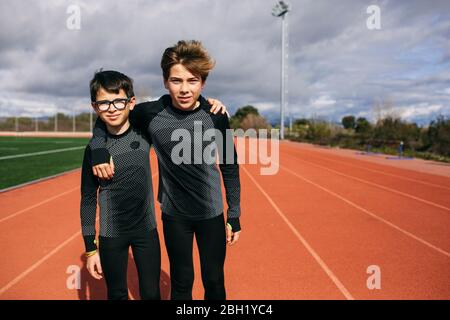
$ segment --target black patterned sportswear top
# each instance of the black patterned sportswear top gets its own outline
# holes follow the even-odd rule
[[[80,208],[82,232],[87,253],[98,248],[94,242],[96,235],[95,227],[97,200],[100,210],[100,230],[99,235],[105,237],[116,237],[154,229],[156,226],[151,172],[149,155],[150,145],[147,138],[131,125],[127,131],[119,135],[105,134],[105,148],[114,159],[115,171],[114,179],[108,180],[100,180],[92,174],[92,151],[90,145],[86,147],[82,166],[81,187],[81,203]]]

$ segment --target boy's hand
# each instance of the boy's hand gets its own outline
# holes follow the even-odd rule
[[[236,243],[239,239],[240,235],[240,233],[242,231],[234,232],[230,229],[232,228],[226,227],[226,232],[227,244],[232,245]]]
[[[220,110],[223,115],[227,110],[226,107],[223,105],[221,101],[215,99],[209,98],[207,100],[209,104],[213,105],[212,106],[210,110],[213,114],[217,114]]]
[[[102,269],[100,261],[100,257],[98,253],[98,252],[93,255],[87,258],[87,268],[90,274],[96,279],[102,279],[101,273],[102,275]]]
[[[113,178],[114,172],[114,165],[112,157],[110,158],[110,162],[108,165],[107,163],[99,164],[95,166],[93,166],[93,173],[95,177],[96,175],[99,179],[103,179],[108,180]]]

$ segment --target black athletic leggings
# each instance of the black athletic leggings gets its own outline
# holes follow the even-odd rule
[[[123,236],[114,238],[104,237],[99,237],[99,249],[101,264],[107,287],[108,295],[109,300],[128,300],[127,272],[129,247],[131,246],[139,280],[139,286],[140,296],[142,300],[160,300],[160,289],[159,285],[160,277],[161,259],[160,244],[156,227],[154,230],[139,233],[131,236]]]
[[[163,218],[164,238],[170,262],[171,294],[171,300],[192,300],[192,290],[194,278],[193,257],[193,235],[195,234],[200,256],[202,280],[205,291],[205,300],[226,300],[226,295],[224,281],[224,266],[226,251],[226,239],[224,219],[223,214],[217,217],[210,219],[196,221],[178,220],[174,220],[163,213]]]

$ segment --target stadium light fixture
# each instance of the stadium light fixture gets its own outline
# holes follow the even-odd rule
[[[288,50],[288,41],[287,14],[290,10],[290,6],[283,1],[279,1],[272,9],[272,15],[276,17],[282,17],[282,39],[281,62],[281,78],[280,111],[280,139],[284,139],[284,120],[285,116],[284,113],[287,106],[287,96],[288,92],[287,88],[288,78],[287,68]]]

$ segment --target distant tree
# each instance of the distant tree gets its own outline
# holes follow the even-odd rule
[[[11,117],[7,118],[3,118],[0,122],[0,131],[14,131],[15,129],[15,119],[14,117]]]
[[[308,125],[310,124],[310,120],[309,119],[301,118],[302,119],[297,119],[294,121],[294,125],[298,126],[302,126],[303,124],[303,126]]]
[[[351,115],[350,115],[342,118],[341,122],[344,128],[347,129],[354,129],[356,124],[355,119],[355,117]]]
[[[400,139],[399,133],[400,131],[401,122],[400,118],[396,118],[391,116],[387,116],[384,118],[380,118],[376,123],[374,131],[374,135],[375,139],[386,142],[390,141],[392,142]]]
[[[450,156],[450,119],[446,119],[444,116],[440,115],[437,119],[432,121],[429,126],[428,131],[428,135],[431,151],[445,156]]]
[[[76,130],[79,131],[84,131],[84,132],[92,130],[90,128],[90,113],[81,113],[76,116]],[[97,117],[96,113],[93,113],[92,117],[92,121],[94,125]]]
[[[330,142],[331,134],[332,134],[331,130],[331,126],[326,122],[322,120],[313,119],[310,123],[307,130],[306,137],[309,140],[316,143],[324,145],[329,143]]]
[[[355,125],[355,129],[356,133],[364,134],[369,133],[371,129],[371,125],[369,121],[364,117],[358,117],[356,120]]]
[[[234,115],[230,118],[230,127],[235,129],[238,128],[242,128],[241,124],[244,119],[250,114],[254,115],[259,116],[259,114],[258,110],[254,107],[250,105],[248,105],[237,109],[237,110]]]
[[[252,114],[259,115],[259,114],[258,110],[254,107],[250,105],[249,105],[242,107],[237,110],[233,117],[234,117],[240,121],[242,121],[248,114]]]
[[[250,113],[240,122],[240,127],[245,130],[250,129],[270,129],[270,126],[264,117],[260,116],[261,115],[256,115],[252,113]]]

